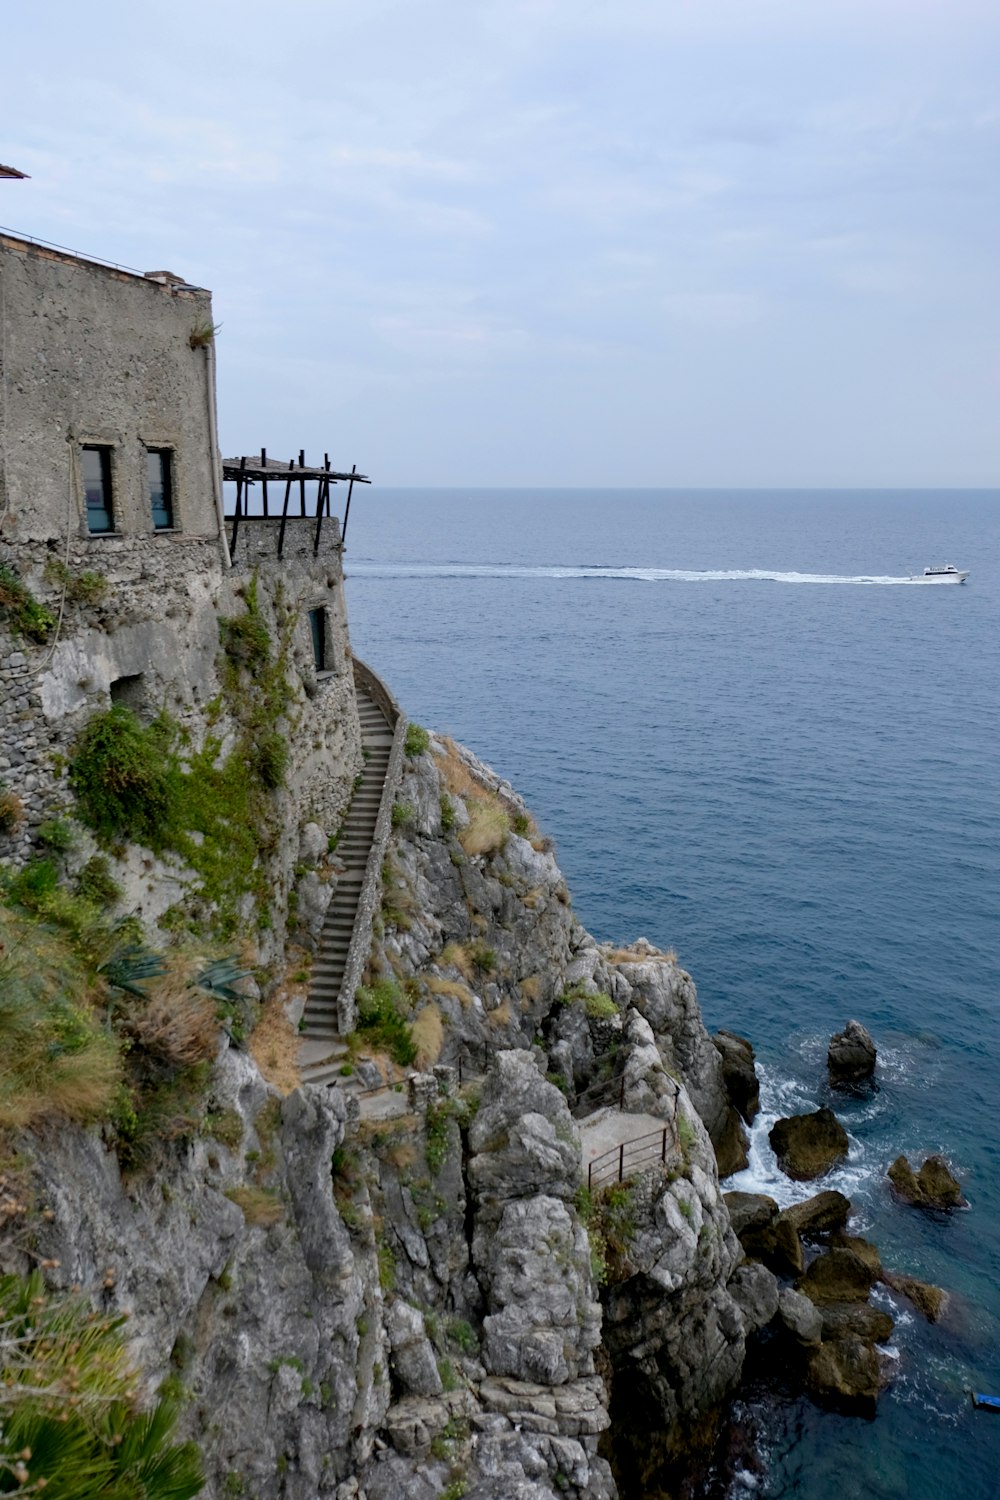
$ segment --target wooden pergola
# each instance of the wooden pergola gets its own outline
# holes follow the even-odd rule
[[[261,509],[259,515],[266,519],[272,519],[268,489],[269,481],[283,486],[283,498],[280,509],[274,508],[273,519],[280,517],[277,551],[279,559],[282,555],[287,521],[291,513],[293,519],[315,518],[316,524],[312,555],[318,555],[323,520],[331,516],[330,489],[336,482],[347,482],[348,489],[341,532],[341,544],[345,538],[354,483],[371,484],[370,478],[357,472],[356,464],[349,472],[332,470],[329,455],[325,453],[323,466],[306,465],[304,450],[300,450],[297,460],[282,461],[268,458],[265,448],[259,454],[222,460],[223,480],[236,483],[236,496],[229,550],[234,553],[241,519],[251,519],[247,506],[251,486],[260,485]],[[311,513],[307,504],[307,484],[315,484],[315,506]],[[298,508],[290,510],[294,485],[298,490]]]

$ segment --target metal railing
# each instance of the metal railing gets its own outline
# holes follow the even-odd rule
[[[673,1125],[667,1124],[663,1128],[623,1142],[592,1159],[588,1165],[587,1178],[588,1190],[613,1182],[620,1182],[648,1168],[666,1164],[668,1157],[668,1144],[671,1148],[677,1142]]]

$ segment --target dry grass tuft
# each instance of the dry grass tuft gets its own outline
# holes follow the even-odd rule
[[[277,1194],[266,1189],[246,1186],[240,1186],[227,1191],[225,1195],[240,1208],[248,1224],[269,1227],[280,1221],[284,1216],[284,1208]]]
[[[510,831],[510,822],[507,814],[497,801],[474,800],[469,803],[469,823],[458,833],[459,842],[468,855],[481,855],[493,853],[503,848],[507,841]]]
[[[283,1009],[282,997],[279,993],[268,1002],[250,1039],[249,1049],[263,1077],[284,1096],[294,1091],[301,1083],[297,1060],[301,1039]]]
[[[459,752],[453,739],[444,736],[441,742],[445,748],[445,755],[437,757],[438,768],[450,793],[461,798],[479,798],[490,795],[486,787],[474,777]]]
[[[87,1123],[107,1116],[121,1077],[120,1057],[111,1039],[95,1035],[81,1049],[52,1057],[40,1050],[34,1057],[21,1056],[19,1068],[10,1071],[0,1063],[0,1127],[22,1128],[46,1118],[58,1117],[78,1123]]]
[[[664,963],[676,963],[678,956],[675,949],[671,947],[665,953],[661,953],[643,948],[626,947],[624,948],[611,948],[602,950],[605,960],[611,964]]]
[[[513,1014],[509,1000],[505,998],[496,1008],[488,1012],[487,1019],[490,1026],[498,1029],[511,1023],[513,1019]]]
[[[463,851],[471,855],[488,854],[502,848],[509,836],[511,824],[509,816],[496,792],[475,777],[461,756],[453,740],[444,739],[445,753],[438,758],[438,766],[448,791],[452,796],[461,797],[466,804],[470,821],[457,835]]]
[[[170,973],[151,988],[148,1002],[132,1007],[124,1024],[135,1045],[147,1053],[177,1068],[186,1068],[214,1059],[219,1049],[221,1031],[213,1001],[205,994],[192,988],[178,973]]]
[[[541,993],[541,976],[536,974],[527,977],[520,981],[519,987],[522,997],[530,1002],[538,1001]]]
[[[415,1064],[418,1070],[423,1071],[434,1064],[440,1056],[444,1038],[442,1016],[436,1004],[430,1003],[418,1012],[411,1023],[411,1038],[417,1050]]]
[[[471,981],[473,976],[474,968],[472,961],[464,947],[456,942],[449,942],[442,951],[438,961],[441,966],[456,968],[466,981]]]
[[[628,948],[614,948],[604,951],[603,956],[609,964],[627,964],[645,961],[646,955],[637,953],[633,950]]]
[[[459,999],[463,1009],[467,1009],[473,1004],[473,996],[469,986],[462,982],[431,976],[425,980],[428,991],[442,997]]]
[[[412,1140],[404,1139],[402,1140],[395,1140],[384,1150],[383,1159],[387,1161],[399,1171],[404,1171],[415,1164],[418,1158],[418,1151]]]
[[[522,898],[523,903],[529,910],[535,910],[541,904],[544,899],[544,892],[542,888],[536,886],[527,891]]]

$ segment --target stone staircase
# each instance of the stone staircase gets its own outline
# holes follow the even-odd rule
[[[347,1047],[338,1030],[338,1004],[367,863],[372,843],[393,740],[393,729],[372,696],[359,685],[356,693],[365,761],[335,851],[347,869],[339,879],[324,922],[302,1028],[304,1040],[299,1063],[304,1080],[311,1082],[341,1081],[340,1070],[347,1058]]]

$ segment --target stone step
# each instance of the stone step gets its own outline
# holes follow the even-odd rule
[[[359,902],[381,804],[394,733],[383,712],[363,688],[358,688],[356,698],[365,755],[360,779],[354,793],[334,853],[345,865],[345,873],[339,878],[321,930],[320,950],[313,964],[309,995],[304,1016],[303,1035],[332,1043],[339,1038],[338,1002],[356,922]],[[307,1081],[346,1081],[339,1076],[339,1064],[323,1062],[302,1070]]]

